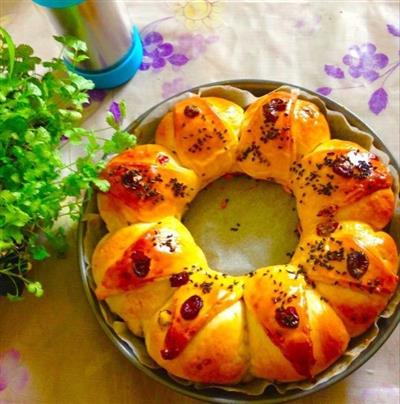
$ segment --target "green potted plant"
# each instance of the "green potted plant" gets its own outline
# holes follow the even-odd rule
[[[107,139],[101,139],[96,132],[81,126],[83,106],[89,101],[88,90],[93,89],[93,83],[68,70],[61,57],[65,53],[75,64],[86,59],[86,47],[83,42],[70,37],[55,37],[63,46],[60,56],[44,62],[34,54],[32,48],[25,44],[15,46],[10,35],[0,27],[0,296],[6,296],[12,300],[19,300],[24,289],[39,297],[44,293],[39,281],[31,280],[28,274],[32,260],[42,260],[48,257],[51,251],[62,254],[67,247],[63,228],[53,226],[61,216],[68,216],[73,220],[79,219],[84,195],[90,197],[94,186],[106,191],[109,184],[97,176],[104,165],[103,154],[116,153],[135,144],[135,136],[120,128],[126,111],[124,103],[113,103],[106,119],[114,133]],[[78,147],[81,156],[71,163],[63,162],[63,150],[67,147]]]

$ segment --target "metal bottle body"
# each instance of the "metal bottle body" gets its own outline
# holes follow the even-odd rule
[[[129,51],[132,46],[132,25],[129,19],[126,7],[120,2],[108,1],[86,0],[80,4],[62,8],[55,8],[47,9],[53,24],[61,35],[71,35],[80,39],[87,44],[89,59],[82,62],[75,67],[87,71],[95,71],[107,69],[119,62]]]

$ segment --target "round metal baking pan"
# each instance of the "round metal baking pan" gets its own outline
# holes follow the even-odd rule
[[[78,257],[84,291],[98,321],[105,332],[114,344],[136,367],[155,380],[182,394],[201,400],[216,403],[229,404],[233,402],[238,403],[262,403],[269,404],[286,402],[304,397],[333,385],[348,376],[369,360],[379,349],[390,336],[400,321],[400,304],[390,318],[380,318],[378,322],[379,330],[378,335],[364,351],[341,373],[309,390],[291,390],[283,394],[278,393],[272,386],[268,387],[262,395],[252,396],[240,393],[233,393],[218,389],[210,388],[199,390],[191,386],[186,386],[175,381],[162,369],[151,369],[143,365],[136,357],[129,346],[117,336],[104,320],[100,307],[103,303],[97,300],[90,286],[90,278],[88,274],[88,268],[85,261],[83,242],[86,229],[85,221],[81,221],[78,228]],[[226,85],[249,91],[256,96],[261,96],[283,85],[287,86],[296,87],[323,100],[328,109],[342,113],[351,125],[373,136],[374,140],[374,146],[383,151],[389,156],[391,165],[400,173],[399,164],[373,130],[358,117],[343,106],[326,97],[299,86],[281,82],[262,80],[251,80],[245,79],[214,82],[193,88],[187,91],[195,92],[202,88],[214,86]],[[131,131],[138,127],[141,123],[151,112],[162,104],[181,95],[178,94],[156,105],[144,113],[131,123],[127,129]]]

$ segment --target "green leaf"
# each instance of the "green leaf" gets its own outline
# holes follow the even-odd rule
[[[18,207],[18,206],[8,204],[4,207],[5,206],[0,206],[0,218],[2,217],[12,226],[18,227],[22,227],[27,224],[30,220],[30,219],[29,215]]]
[[[14,193],[8,190],[4,190],[0,191],[0,199],[4,201],[4,202],[11,203],[15,201],[17,197],[16,198],[16,193]]]
[[[0,29],[0,232],[0,278],[6,277],[8,283],[16,287],[9,292],[9,299],[17,299],[23,285],[38,298],[44,293],[41,283],[28,278],[29,261],[46,259],[54,249],[60,254],[66,251],[67,241],[63,228],[52,229],[60,215],[66,215],[73,220],[80,219],[84,194],[91,196],[95,187],[104,192],[109,189],[109,183],[98,176],[106,163],[100,158],[106,153],[116,153],[136,144],[136,137],[122,130],[110,113],[106,118],[113,131],[112,137],[105,141],[92,130],[81,127],[83,108],[88,99],[88,91],[94,87],[93,83],[73,72],[68,71],[62,59],[57,57],[41,62],[30,46],[23,44],[15,46],[7,31]],[[64,51],[75,64],[87,60],[86,44],[72,37],[66,36],[56,38],[64,47]],[[64,163],[64,156],[71,153],[64,153],[64,148],[73,145],[79,150],[70,154],[79,156],[69,163]],[[121,118],[126,117],[126,104],[120,102]],[[11,254],[13,258],[4,266],[5,258]],[[50,248],[46,249],[43,241],[48,241]],[[66,136],[69,142],[63,141]]]
[[[107,180],[96,178],[93,181],[94,185],[97,186],[98,189],[103,192],[107,192],[109,190],[110,184]]]
[[[106,119],[107,124],[111,127],[116,130],[119,130],[119,125],[115,120],[115,119],[112,113],[111,112],[107,112]]]
[[[28,82],[27,85],[27,94],[29,94],[37,96],[41,96],[42,94],[42,93],[39,87],[36,85],[30,82]]]
[[[33,259],[38,260],[43,260],[48,257],[50,256],[50,255],[46,249],[46,248],[40,245],[35,245],[30,248],[30,252],[32,256]]]
[[[87,59],[87,54],[86,56],[87,48],[86,43],[72,36],[67,35],[65,36],[53,36],[57,41],[64,45],[64,55],[71,60],[71,62],[75,65],[81,61]]]
[[[128,148],[132,147],[137,144],[136,143],[136,137],[128,132],[124,131],[117,131],[112,137],[112,141],[114,142],[115,148],[115,152],[119,153]]]
[[[82,128],[72,128],[65,131],[64,132],[64,136],[68,138],[72,143],[76,144],[80,144],[82,140],[86,135],[87,132],[86,129]]]
[[[73,50],[86,52],[87,51],[87,47],[86,43],[81,40],[80,40],[75,37],[68,35],[64,35],[66,36],[54,36],[54,39],[58,42],[69,48],[73,49]]]
[[[59,256],[63,256],[66,252],[68,248],[68,244],[64,228],[62,227],[58,227],[57,229],[53,229],[49,231],[45,232],[46,237],[50,244],[52,248],[56,251]]]
[[[14,132],[18,135],[14,139],[18,139],[19,135],[20,135],[26,131],[28,127],[28,123],[24,116],[18,115],[15,114],[7,119],[5,119],[3,125],[2,132],[6,130],[9,132]]]
[[[26,285],[26,288],[28,292],[33,294],[37,297],[41,297],[42,296],[44,292],[42,286],[40,282],[36,281],[37,282],[31,282]]]
[[[88,59],[89,59],[89,56],[83,54],[81,55],[75,56],[75,62],[78,63],[79,63]]]
[[[5,242],[1,240],[0,241],[0,251],[5,251],[9,249],[11,246],[12,248],[13,243],[11,241],[9,242]]]
[[[28,45],[24,44],[21,44],[16,47],[15,52],[16,57],[20,57],[24,58],[29,57],[33,54],[33,48]]]
[[[23,296],[15,295],[8,293],[6,294],[8,295],[6,295],[9,301],[14,302],[18,302],[24,300],[24,297]]]
[[[119,105],[121,113],[121,119],[123,120],[126,116],[126,104],[124,100],[123,100],[121,101],[120,101]]]
[[[82,114],[80,112],[72,110],[60,109],[59,112],[65,120],[70,121],[78,121],[82,118]]]
[[[8,58],[8,76],[10,80],[13,75],[14,66],[15,60],[15,46],[11,37],[7,31],[1,27],[0,28],[0,34],[3,38],[6,44],[7,44]]]
[[[71,82],[77,89],[81,91],[93,89],[94,88],[94,84],[92,81],[88,80],[83,77],[79,75],[74,73],[70,73]]]

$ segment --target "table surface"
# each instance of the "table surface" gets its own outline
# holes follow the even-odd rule
[[[400,152],[399,140],[400,74],[399,61],[400,9],[398,1],[334,1],[301,3],[297,2],[233,1],[227,2],[206,0],[167,2],[125,1],[130,16],[141,31],[148,52],[141,70],[126,86],[108,92],[100,91],[92,93],[92,102],[86,112],[86,126],[104,128],[104,115],[111,101],[125,99],[128,106],[128,122],[162,99],[188,88],[212,81],[245,78],[285,81],[327,94],[356,113],[375,130],[399,162]],[[68,223],[71,248],[66,259],[50,259],[34,268],[34,275],[44,284],[45,294],[40,300],[27,295],[24,301],[16,303],[0,300],[0,403],[161,403],[170,402],[193,403],[198,401],[183,397],[145,376],[117,351],[98,325],[84,295],[77,264],[76,227]],[[400,377],[400,334],[399,327],[376,355],[350,377],[323,391],[296,403],[399,403]],[[13,0],[0,0],[0,24],[9,30],[17,43],[30,43],[41,57],[50,58],[58,53],[58,46],[51,38],[52,28],[45,13],[29,1]],[[157,45],[164,51],[155,56],[153,51]]]

